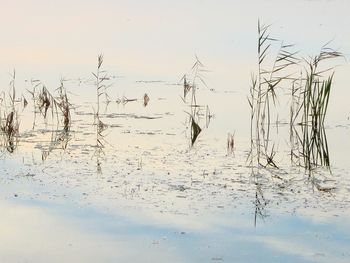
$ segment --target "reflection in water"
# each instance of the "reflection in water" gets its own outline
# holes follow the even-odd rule
[[[10,92],[17,109],[12,109],[6,85],[6,103],[0,107],[2,148],[4,152],[15,152],[0,159],[1,201],[9,200],[11,204],[0,204],[4,212],[0,219],[0,262],[43,261],[88,262],[348,262],[350,257],[348,250],[349,172],[347,160],[349,130],[333,127],[339,124],[348,92],[340,86],[336,100],[339,116],[332,119],[330,128],[317,128],[326,114],[316,105],[327,104],[316,92],[309,96],[316,98],[309,105],[309,124],[296,113],[304,111],[305,68],[300,78],[294,78],[302,69],[294,64],[292,47],[271,39],[267,27],[259,25],[260,36],[258,66],[251,104],[253,116],[251,140],[254,172],[250,178],[250,168],[243,163],[249,149],[249,113],[244,102],[247,91],[249,70],[254,67],[252,56],[255,49],[253,30],[257,15],[285,23],[276,29],[285,37],[306,45],[301,49],[314,49],[318,41],[335,34],[342,39],[344,50],[349,49],[349,37],[346,33],[349,24],[344,1],[294,1],[289,5],[282,5],[276,1],[254,1],[255,8],[247,1],[185,1],[122,1],[70,1],[62,0],[55,6],[54,1],[41,1],[40,5],[27,4],[33,1],[22,1],[20,9],[17,1],[4,1],[3,21],[23,21],[4,28],[2,46],[2,73],[6,73],[8,64],[15,64],[30,76],[39,74],[47,89],[35,79],[26,84],[33,94],[35,131],[31,129],[32,99],[22,113],[25,100],[17,90],[17,98]],[[92,79],[89,58],[102,44],[111,59],[108,68],[120,70],[126,77],[118,81],[117,89],[105,91],[109,84],[101,55]],[[173,72],[179,72],[194,48],[202,53],[213,70],[210,80],[205,78],[206,69],[198,58],[181,82],[183,89],[167,84],[176,82]],[[70,86],[77,96],[69,99],[49,81],[61,72],[80,77]],[[147,98],[134,80],[145,76],[165,82],[147,82]],[[297,102],[290,117],[285,112],[290,106],[281,95],[292,91]],[[184,142],[179,124],[185,117],[188,136]],[[313,83],[313,91],[329,85],[321,80]],[[30,204],[48,200],[37,212]],[[291,148],[284,144],[288,137],[289,119]],[[67,216],[70,202],[74,203],[72,216]],[[204,83],[210,84],[217,92],[211,94]],[[113,91],[120,95],[115,106]],[[326,165],[334,165],[330,177]],[[108,143],[118,146],[118,151],[112,150]],[[179,92],[185,102],[180,105]],[[96,177],[96,169],[104,173]],[[313,120],[310,114],[321,117]]]
[[[255,199],[254,203],[255,207],[254,218],[254,225],[256,228],[257,224],[257,219],[259,218],[263,220],[267,217],[266,206],[269,203],[265,200],[261,185],[258,183],[256,183]]]
[[[283,261],[292,262],[346,262],[349,256],[347,240],[342,238],[348,234],[348,223],[335,220],[326,223],[321,223],[316,220],[307,220],[308,216],[289,217],[276,216],[273,223],[266,222],[264,229],[254,228],[246,223],[248,218],[237,213],[223,214],[214,220],[209,216],[199,218],[180,215],[168,218],[163,214],[156,217],[141,216],[138,212],[127,217],[116,212],[107,214],[92,208],[83,208],[67,203],[63,206],[56,203],[21,201],[10,201],[0,200],[1,209],[7,211],[0,219],[1,231],[0,242],[2,249],[0,256],[1,262],[18,262],[18,257],[36,262],[143,262],[210,262],[214,261],[235,262],[279,262]],[[44,246],[46,255],[41,255]],[[342,234],[339,225],[344,229]],[[202,253],[192,253],[198,250]]]
[[[13,153],[15,149],[18,142],[17,138],[18,133],[19,125],[18,121],[15,120],[15,113],[12,111],[7,115],[6,120],[4,124],[2,124],[1,129],[3,137],[3,144],[5,148],[6,148],[8,152]]]
[[[295,125],[290,125],[290,160],[292,165],[301,166],[302,166],[301,155],[301,148],[300,150],[301,139],[298,133],[297,128]]]
[[[302,136],[301,137],[296,127],[292,127],[290,135],[291,143],[291,159],[292,163],[304,167],[308,172],[320,166],[330,167],[330,162],[326,131],[324,127],[319,128],[321,129],[316,129],[307,125],[301,125],[301,132]]]
[[[254,210],[246,206],[244,211],[249,211],[250,218],[254,217],[254,227],[268,216],[267,205],[275,198],[286,202],[289,210],[290,201],[285,201],[289,193],[295,193],[301,189],[305,190],[300,194],[294,194],[293,199],[305,200],[310,197],[303,185],[316,190],[315,196],[320,198],[320,193],[333,193],[335,187],[325,184],[324,173],[316,174],[313,170],[307,181],[299,182],[292,178],[304,176],[298,172],[286,172],[286,167],[276,161],[276,155],[281,152],[276,149],[278,144],[270,129],[269,117],[262,115],[252,125],[259,125],[258,136],[261,140],[251,137],[251,142],[262,151],[260,162],[251,162],[251,179],[247,167],[241,166],[242,157],[247,154],[235,144],[234,133],[227,136],[227,156],[224,151],[225,138],[221,138],[220,145],[215,138],[206,137],[206,143],[201,143],[198,139],[208,127],[213,116],[208,106],[201,105],[198,101],[203,101],[203,90],[199,90],[200,76],[195,72],[201,72],[202,64],[197,60],[193,69],[195,75],[187,74],[184,78],[184,103],[190,94],[192,100],[184,105],[189,108],[186,126],[190,134],[190,147],[199,143],[200,147],[194,147],[196,152],[186,159],[181,143],[175,136],[178,130],[176,123],[171,103],[167,102],[155,112],[153,106],[163,102],[156,100],[150,104],[148,95],[144,94],[143,103],[147,108],[137,103],[130,103],[130,109],[142,111],[133,113],[116,113],[112,107],[107,108],[111,100],[106,101],[105,113],[100,112],[103,106],[100,99],[107,91],[109,76],[102,68],[103,57],[99,55],[97,70],[93,74],[95,78],[93,105],[98,104],[95,112],[91,113],[91,101],[78,101],[84,105],[77,115],[83,118],[74,122],[74,136],[74,143],[70,143],[72,137],[70,128],[72,124],[70,114],[71,106],[62,80],[58,92],[58,96],[54,96],[44,85],[36,81],[33,90],[34,106],[43,117],[46,125],[57,124],[51,134],[50,142],[41,147],[43,160],[47,160],[49,155],[56,149],[66,150],[69,142],[69,157],[61,160],[68,164],[61,172],[60,165],[49,165],[45,170],[52,178],[47,179],[81,191],[87,203],[96,203],[96,192],[106,199],[134,200],[136,205],[159,210],[165,214],[182,214],[192,215],[200,211],[215,211],[245,203],[250,204],[253,198]],[[298,136],[298,125],[291,125],[292,160],[302,165],[307,148],[321,146],[307,154],[311,160],[312,165],[317,164],[321,158],[316,149],[322,149],[321,154],[329,160],[325,129],[311,129],[312,125],[308,126],[301,125],[302,133],[308,128],[308,136]],[[105,147],[106,143],[104,131],[108,128],[116,127],[124,120],[121,133],[114,133],[115,142],[126,147],[118,152],[122,165],[116,169],[117,154]],[[37,142],[48,133],[46,129],[37,131],[26,134],[26,139],[37,147],[43,141]],[[260,92],[256,85],[253,97],[256,104],[250,105],[255,109],[260,102],[262,111],[268,112],[269,107],[265,100],[273,94],[265,95],[258,103],[255,96]],[[93,183],[82,184],[82,179],[96,169],[101,174],[103,165],[104,176],[93,177]],[[91,165],[85,156],[91,156],[85,145],[93,146],[95,162]],[[11,113],[3,122],[4,126],[10,127],[15,115]],[[62,184],[62,174],[77,174],[76,178],[71,178]],[[124,97],[121,101],[127,102],[134,101]],[[295,110],[297,113],[302,104],[298,103]],[[259,152],[255,151],[255,161],[259,158]],[[91,116],[94,116],[94,126],[91,125]],[[176,100],[175,107],[180,111]],[[146,116],[145,111],[153,113]],[[100,183],[97,190],[95,182]],[[146,122],[153,122],[148,127]],[[226,158],[230,153],[232,158]],[[74,161],[69,159],[74,156]],[[108,119],[108,125],[104,123]],[[115,119],[115,123],[110,124]]]
[[[30,90],[27,89],[27,90],[32,96],[33,106],[34,104],[33,115],[34,113],[33,120],[32,128],[34,131],[34,129],[36,125],[36,116],[37,110],[36,112],[37,100],[37,95],[36,89],[40,86],[42,85],[41,81],[37,79],[31,79],[30,82]],[[28,82],[27,79],[26,82]]]
[[[260,220],[264,221],[264,230],[270,221],[265,218],[273,213],[270,203],[275,200],[287,202],[285,210],[290,211],[290,203],[299,198],[298,205],[307,199],[313,200],[313,196],[305,194],[304,182],[292,181],[293,177],[300,177],[300,173],[282,173],[283,165],[278,169],[271,164],[267,166],[255,166],[252,174],[253,182],[249,180],[249,169],[241,165],[246,153],[241,147],[239,138],[236,145],[234,133],[219,141],[206,139],[187,160],[182,153],[181,138],[175,137],[177,121],[173,121],[175,114],[167,108],[172,105],[166,101],[164,108],[158,109],[149,116],[144,114],[145,111],[153,111],[158,100],[154,100],[146,109],[140,103],[130,104],[130,108],[141,112],[119,114],[111,107],[104,113],[94,114],[94,126],[91,125],[91,102],[79,101],[80,104],[87,105],[77,115],[84,119],[65,122],[64,111],[59,111],[59,125],[52,133],[50,142],[42,152],[42,158],[47,159],[50,153],[59,148],[65,150],[69,142],[69,156],[62,158],[62,163],[67,164],[61,172],[61,165],[47,165],[45,172],[49,175],[39,179],[61,184],[82,196],[86,203],[95,204],[97,194],[104,200],[114,200],[106,205],[111,205],[118,200],[122,203],[130,201],[132,206],[143,207],[147,210],[157,211],[170,217],[181,214],[186,225],[189,216],[196,215],[208,210],[218,218],[229,221],[230,216],[223,218],[217,215],[234,207],[244,204],[243,212],[249,214],[243,223],[252,225],[253,217],[255,227],[259,224]],[[188,105],[191,109],[186,127],[191,130],[190,145],[198,143],[198,139],[202,134],[211,115],[209,108],[197,105]],[[116,168],[115,163],[117,159],[115,152],[105,148],[106,143],[104,131],[114,126],[104,123],[107,118],[109,123],[115,119],[118,124],[124,120],[120,133],[113,133],[115,139],[113,143],[124,144],[124,148],[117,152],[122,164]],[[334,188],[324,185],[321,175],[314,175],[309,181],[311,186],[321,192],[332,193]],[[26,138],[35,146],[39,143],[32,138],[39,140],[48,132],[38,129]],[[69,105],[67,96],[60,95],[55,99],[62,108],[64,104]],[[103,165],[103,176],[92,177],[92,183],[85,179],[96,169],[101,173]],[[85,145],[93,145],[95,151],[93,158],[97,161],[90,164],[91,154]],[[292,190],[296,193],[300,188],[302,193],[294,194],[293,201],[285,201]],[[209,259],[228,259],[222,255],[210,255]],[[226,158],[224,144],[227,143],[227,150],[234,158]],[[47,123],[56,123],[50,119],[52,114],[48,108]],[[73,124],[73,136],[64,128]],[[273,145],[270,160],[275,161]],[[75,174],[78,176],[67,178],[67,174]],[[284,185],[279,189],[275,189],[277,184]],[[190,232],[181,236],[192,236]],[[102,160],[103,156],[112,163]],[[210,227],[203,232],[213,231]],[[165,108],[170,114],[164,114]],[[269,175],[272,181],[266,180]],[[202,98],[197,90],[198,98]],[[177,100],[175,106],[179,109]],[[147,122],[153,123],[147,127]],[[147,130],[151,125],[153,130]],[[313,193],[317,198],[319,193]],[[180,109],[178,116],[182,116]],[[251,232],[246,235],[250,238]],[[28,174],[27,169],[23,174]],[[285,193],[280,189],[286,189]],[[252,199],[254,207],[251,207]],[[200,258],[197,262],[203,262]],[[56,112],[53,116],[57,118]],[[260,232],[261,228],[255,230]],[[300,144],[299,139],[295,140]]]
[[[325,77],[333,68],[326,66],[321,67],[321,62],[342,56],[339,52],[324,46],[319,54],[308,61],[297,57],[297,53],[290,50],[293,46],[282,43],[275,58],[271,60],[268,56],[270,50],[277,40],[270,37],[269,26],[261,25],[259,21],[258,26],[258,74],[252,77],[252,83],[248,100],[251,110],[251,147],[248,158],[252,176],[255,180],[259,178],[272,178],[284,187],[291,182],[290,175],[283,166],[278,163],[276,156],[281,153],[275,147],[278,143],[277,139],[279,134],[278,127],[279,123],[278,119],[280,108],[276,107],[278,101],[286,99],[275,92],[280,88],[291,92],[289,123],[289,128],[290,154],[291,166],[304,167],[307,178],[303,179],[301,174],[297,176],[307,184],[311,186],[311,190],[326,193],[335,192],[334,180],[329,185],[330,162],[327,138],[324,124],[334,72]],[[255,201],[254,226],[257,222],[257,218],[265,219],[267,201],[263,195],[261,184],[256,183]],[[275,115],[276,119],[277,134],[273,134],[271,129],[272,119]],[[294,68],[302,72],[298,78],[294,77]],[[329,169],[315,169],[323,166]]]
[[[103,133],[107,128],[107,125],[103,123],[100,119],[98,115],[95,116],[96,134],[96,143],[95,147],[96,147],[94,155],[96,158],[96,160],[97,172],[100,173],[102,172],[101,161],[103,155],[105,154],[103,148],[104,150],[105,145],[104,144],[105,141]]]
[[[130,102],[133,102],[138,100],[136,99],[130,99],[124,96],[120,99],[121,98],[117,98],[116,103],[119,104],[125,105],[126,104]]]
[[[186,97],[188,93],[189,93],[191,89],[191,85],[188,83],[186,75],[184,75],[183,78],[183,100],[186,101]]]
[[[66,80],[62,78],[60,81],[60,85],[57,89],[58,93],[58,97],[56,97],[50,93],[46,87],[41,82],[37,80],[31,82],[32,86],[32,92],[34,104],[34,112],[33,129],[35,128],[36,122],[36,116],[37,108],[42,115],[47,126],[50,121],[52,127],[51,136],[50,140],[49,145],[45,147],[41,147],[42,151],[42,160],[45,161],[51,152],[55,149],[62,149],[64,152],[66,149],[70,138],[71,116],[70,109],[71,111],[71,105],[68,99],[67,92],[65,88],[64,83]],[[36,89],[41,85],[41,89],[36,94]],[[51,112],[50,118],[46,113],[50,110]],[[56,123],[56,128],[54,128],[54,123]]]
[[[41,147],[42,149],[42,160],[45,161],[51,152],[56,149],[60,149],[64,151],[67,149],[68,143],[70,140],[70,132],[64,129],[62,130],[52,130],[50,144],[46,147]]]
[[[211,119],[215,116],[211,114],[208,104],[206,107],[206,116],[205,114],[206,122],[206,128],[208,128],[210,124],[211,120]]]
[[[334,180],[333,178],[329,179],[327,175],[331,174],[329,169],[325,171],[319,168],[317,169],[309,170],[308,177],[306,181],[311,187],[312,191],[316,190],[322,192],[327,193],[331,193],[335,191],[336,187],[332,185],[329,184],[329,182],[333,182]]]

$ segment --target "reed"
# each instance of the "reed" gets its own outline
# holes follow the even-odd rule
[[[64,86],[64,79],[61,79],[59,89],[58,87],[59,95],[58,105],[61,110],[63,117],[63,121],[64,131],[67,132],[69,131],[71,122],[71,115],[70,111],[71,105],[69,102],[66,90]]]
[[[32,79],[30,80],[31,90],[27,89],[27,92],[31,94],[32,96],[33,103],[34,107],[33,112],[33,123],[32,128],[34,131],[36,124],[36,116],[37,112],[36,109],[37,104],[36,91],[39,86],[42,85],[40,80],[36,79]]]
[[[3,143],[8,152],[13,153],[17,146],[18,142],[19,130],[19,126],[18,111],[16,105],[16,71],[14,70],[11,76],[11,80],[9,84],[9,90],[8,94],[10,106],[6,104],[6,97],[4,92],[1,101],[1,105],[3,109],[4,118],[0,118],[0,127],[4,138]]]
[[[101,102],[100,99],[102,95],[106,96],[107,102],[109,97],[107,93],[107,89],[112,86],[106,82],[110,80],[107,71],[102,69],[104,58],[102,54],[98,55],[96,73],[92,72],[94,79],[96,90],[96,101],[97,107],[95,113],[95,120],[94,122],[96,126],[96,143],[95,147],[96,149],[94,155],[96,158],[97,173],[102,173],[102,169],[101,165],[102,163],[101,159],[104,154],[103,150],[105,146],[104,145],[105,140],[104,137],[103,132],[108,126],[104,123],[102,121],[100,117],[100,106]]]
[[[303,160],[303,165],[306,169],[310,170],[318,166],[330,166],[330,162],[327,139],[324,124],[328,108],[329,100],[333,84],[334,73],[334,67],[324,69],[320,69],[320,64],[330,59],[338,58],[344,56],[339,52],[324,46],[323,46],[319,54],[306,62],[307,66],[305,70],[305,76],[303,85],[301,87],[301,94],[302,102],[301,102],[295,118],[299,118],[302,129],[302,136],[300,137],[300,142],[302,146],[301,153]]]
[[[96,99],[97,107],[95,115],[99,118],[100,110],[100,106],[101,102],[100,98],[102,95],[106,96],[106,100],[110,102],[109,97],[107,90],[111,85],[106,84],[106,81],[110,80],[110,78],[108,75],[107,71],[103,70],[102,67],[104,60],[103,54],[99,54],[101,55],[98,55],[97,66],[96,73],[92,72],[92,76],[93,75],[95,79],[96,95]]]
[[[202,115],[204,116],[205,120],[205,127],[209,127],[210,119],[214,116],[210,112],[208,105],[205,107],[197,103],[197,97],[196,93],[199,88],[199,82],[203,85],[207,86],[205,82],[205,72],[207,72],[204,65],[196,55],[195,61],[190,70],[190,72],[185,74],[181,79],[183,82],[183,97],[182,99],[185,104],[186,102],[187,94],[191,93],[191,99],[189,105],[190,109],[190,113],[188,113],[190,117],[188,122],[190,129],[190,146],[193,146],[202,130],[203,127],[200,126],[200,119]],[[201,110],[205,111],[205,115],[201,114]]]
[[[342,57],[341,53],[330,48],[325,45],[317,56],[307,59],[300,59],[297,52],[292,51],[294,45],[287,45],[281,42],[276,56],[271,56],[271,52],[278,40],[270,36],[269,30],[270,26],[261,24],[259,20],[258,25],[258,45],[257,49],[258,61],[257,74],[253,75],[248,100],[251,111],[250,117],[251,123],[251,150],[249,155],[251,165],[257,162],[258,166],[279,168],[274,159],[276,155],[275,144],[271,144],[270,129],[273,115],[278,117],[278,110],[275,103],[281,98],[277,92],[278,88],[291,91],[291,98],[289,122],[290,127],[291,159],[293,163],[304,167],[308,170],[318,166],[330,166],[327,139],[324,124],[328,107],[330,95],[333,86],[334,68],[321,67],[321,64],[331,59]],[[300,72],[299,77],[294,77],[294,71]],[[301,137],[296,126],[301,126]]]
[[[57,123],[61,122],[60,121],[60,114],[62,114],[62,119],[63,129],[67,132],[69,131],[70,127],[71,120],[71,116],[70,111],[71,105],[68,98],[66,90],[64,86],[64,79],[60,79],[60,86],[56,89],[58,92],[58,96],[57,98],[47,89],[45,85],[41,84],[42,86],[37,95],[35,93],[33,97],[38,97],[34,100],[37,102],[37,106],[44,119],[47,119],[47,114],[50,110],[52,120],[56,119]]]
[[[277,89],[283,87],[285,82],[293,80],[292,74],[289,69],[298,64],[297,52],[292,51],[294,45],[288,45],[270,36],[270,25],[261,24],[258,20],[257,62],[257,74],[252,74],[251,81],[250,94],[248,98],[248,102],[251,110],[250,118],[251,124],[250,128],[251,132],[251,141],[250,162],[254,163],[256,159],[257,165],[277,167],[272,158],[275,156],[273,147],[269,146],[270,136],[270,131],[273,115],[272,111],[275,107],[278,99]],[[279,44],[278,51],[274,54],[270,55],[278,42]],[[275,108],[275,115],[278,116],[278,113]]]

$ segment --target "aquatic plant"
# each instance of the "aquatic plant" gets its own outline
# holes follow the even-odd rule
[[[252,76],[252,82],[248,99],[251,110],[251,141],[250,164],[256,162],[258,166],[278,168],[274,158],[276,154],[275,144],[271,144],[270,131],[273,114],[278,117],[278,110],[275,103],[282,97],[276,93],[277,88],[291,91],[291,97],[289,123],[290,127],[291,161],[308,169],[318,165],[329,166],[329,154],[324,124],[334,75],[333,68],[319,69],[321,62],[331,59],[341,57],[341,53],[323,45],[320,54],[310,59],[301,59],[297,57],[297,52],[291,50],[294,45],[285,45],[282,41],[275,57],[268,53],[273,50],[274,45],[278,40],[270,36],[269,30],[270,26],[261,24],[258,20],[258,46],[257,50],[258,60],[257,74]],[[302,130],[302,136],[300,136],[295,125],[300,125]],[[295,77],[295,72],[300,72],[299,77]],[[272,113],[272,108],[277,110]]]
[[[95,73],[91,72],[95,79],[96,94],[96,98],[97,108],[95,113],[96,117],[99,117],[100,111],[100,97],[105,94],[106,98],[108,98],[107,89],[111,86],[110,84],[106,84],[106,81],[110,79],[106,71],[102,69],[102,65],[104,60],[103,55],[104,54],[100,54],[99,56],[98,54],[97,68]],[[106,100],[109,101],[109,99]]]
[[[12,111],[7,115],[7,116],[4,124],[2,124],[1,129],[5,137],[5,146],[7,150],[11,153],[15,150],[16,144],[16,140],[19,130],[19,125],[15,118],[16,113]]]
[[[103,61],[103,54],[99,54],[97,61],[97,68],[95,74],[93,71],[92,73],[95,79],[96,94],[96,98],[97,108],[95,112],[96,137],[96,143],[95,147],[96,149],[94,155],[96,157],[97,173],[101,173],[102,170],[101,165],[101,157],[104,152],[103,150],[104,146],[104,137],[102,133],[108,126],[102,122],[100,118],[100,96],[105,95],[108,99],[107,89],[112,85],[107,83],[108,80],[110,80],[107,71],[102,69]]]
[[[57,149],[66,150],[69,141],[71,137],[69,132],[65,129],[61,130],[52,130],[51,132],[51,136],[49,145],[45,147],[41,147],[41,153],[42,151],[41,157],[42,155],[42,161],[45,161],[53,150]]]
[[[195,61],[191,68],[190,72],[185,74],[180,81],[183,81],[183,96],[182,100],[186,103],[186,99],[187,95],[191,92],[191,100],[189,105],[190,109],[189,115],[189,119],[188,124],[190,128],[190,144],[192,148],[202,130],[200,126],[200,115],[201,117],[200,111],[205,109],[205,126],[208,128],[211,119],[213,115],[210,113],[209,106],[204,107],[204,106],[198,104],[197,101],[196,91],[197,91],[199,82],[206,86],[207,86],[204,80],[204,74],[206,71],[204,64],[203,64],[196,55]]]
[[[28,88],[27,90],[32,96],[33,103],[34,107],[33,112],[33,123],[32,128],[34,131],[34,129],[36,125],[36,112],[37,114],[36,108],[37,104],[36,97],[36,89],[41,85],[42,85],[40,80],[36,79],[31,79],[30,82],[31,87],[30,91]]]
[[[307,62],[307,66],[305,72],[305,76],[304,83],[301,88],[302,103],[301,102],[295,118],[299,117],[302,130],[302,136],[301,141],[302,149],[301,153],[304,160],[303,164],[308,170],[319,165],[324,166],[329,166],[330,164],[329,154],[326,134],[324,124],[325,119],[328,108],[329,99],[333,84],[334,68],[319,69],[320,63],[326,60],[342,57],[341,53],[325,46],[323,46],[319,54]]]
[[[11,76],[11,80],[9,84],[9,90],[8,94],[10,106],[6,104],[6,98],[5,93],[1,93],[3,94],[1,101],[1,106],[3,109],[4,118],[0,118],[0,127],[2,132],[3,138],[3,143],[8,152],[13,153],[16,148],[18,142],[19,128],[18,111],[16,105],[16,89],[15,85],[16,79],[16,71],[14,70]],[[1,116],[1,111],[0,114]]]
[[[60,82],[60,85],[58,89],[59,93],[58,105],[62,112],[63,118],[64,131],[68,132],[70,128],[71,118],[70,110],[71,106],[69,102],[66,90],[64,87],[64,79],[62,78]]]
[[[47,114],[50,109],[52,120],[56,119],[58,124],[60,120],[59,113],[63,114],[62,115],[63,120],[62,122],[64,130],[67,131],[69,130],[71,120],[70,109],[71,106],[68,99],[67,93],[64,87],[64,79],[60,79],[60,85],[57,89],[58,91],[58,95],[57,99],[54,95],[52,95],[45,85],[41,84],[42,86],[37,95],[33,95],[38,97],[34,100],[37,102],[37,106],[40,112],[43,116],[46,121],[47,117]]]
[[[288,70],[292,66],[298,64],[297,52],[292,51],[293,45],[288,45],[270,36],[269,30],[270,26],[262,24],[258,20],[258,32],[257,55],[258,60],[257,75],[252,74],[250,92],[248,100],[251,110],[251,150],[250,155],[252,164],[255,158],[258,164],[263,166],[270,165],[276,167],[272,158],[274,157],[273,150],[269,148],[270,134],[270,128],[272,121],[272,107],[276,106],[278,98],[276,90],[286,81],[294,80]],[[275,56],[269,57],[269,53],[272,49],[274,44],[280,42],[278,50]]]

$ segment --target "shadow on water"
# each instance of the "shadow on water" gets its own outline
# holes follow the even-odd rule
[[[268,203],[265,199],[264,195],[262,191],[262,187],[257,182],[256,184],[255,199],[254,203],[255,207],[254,216],[254,227],[256,227],[258,218],[262,220],[263,220],[268,216],[267,214],[266,207]]]

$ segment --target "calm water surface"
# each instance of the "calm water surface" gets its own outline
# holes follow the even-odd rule
[[[350,37],[347,30],[350,26],[347,1],[262,1],[155,1],[64,1],[58,3],[51,1],[3,1],[0,6],[4,14],[0,19],[2,30],[0,38],[0,76],[1,90],[7,93],[12,71],[16,68],[16,97],[24,96],[29,102],[24,109],[18,101],[20,126],[18,144],[13,154],[1,147],[0,206],[4,214],[0,217],[0,262],[282,262],[348,262],[350,258],[350,181],[349,177],[350,121],[348,78],[349,67]],[[250,109],[247,101],[251,72],[256,71],[257,18],[272,24],[271,31],[274,37],[293,43],[302,56],[315,55],[326,42],[333,40],[330,45],[343,52],[346,59],[338,59],[331,97],[326,122],[326,130],[331,168],[319,167],[311,176],[302,168],[291,164],[288,117],[288,90],[278,90],[281,97],[279,122],[272,125],[272,140],[276,146],[276,161],[280,169],[261,169],[261,174],[253,176],[247,158],[250,148]],[[61,133],[63,129],[49,113],[46,121],[39,113],[35,114],[33,101],[28,90],[32,90],[31,80],[39,79],[54,95],[62,77],[71,103],[71,128],[68,134]],[[202,130],[194,146],[190,148],[189,104],[182,101],[183,89],[180,79],[191,70],[196,54],[207,69],[203,73],[206,85],[198,84],[197,99],[201,107],[199,122]],[[102,52],[104,56],[103,67],[111,77],[108,92],[111,102],[107,104],[102,96],[100,118],[108,127],[103,133],[103,154],[96,156],[96,126],[93,121],[96,108],[96,93],[91,72],[96,72],[97,55]],[[227,133],[235,133],[234,151],[227,151]],[[151,99],[144,107],[144,93]],[[116,102],[124,99],[137,99],[128,103]],[[207,106],[212,116],[208,122]]]

